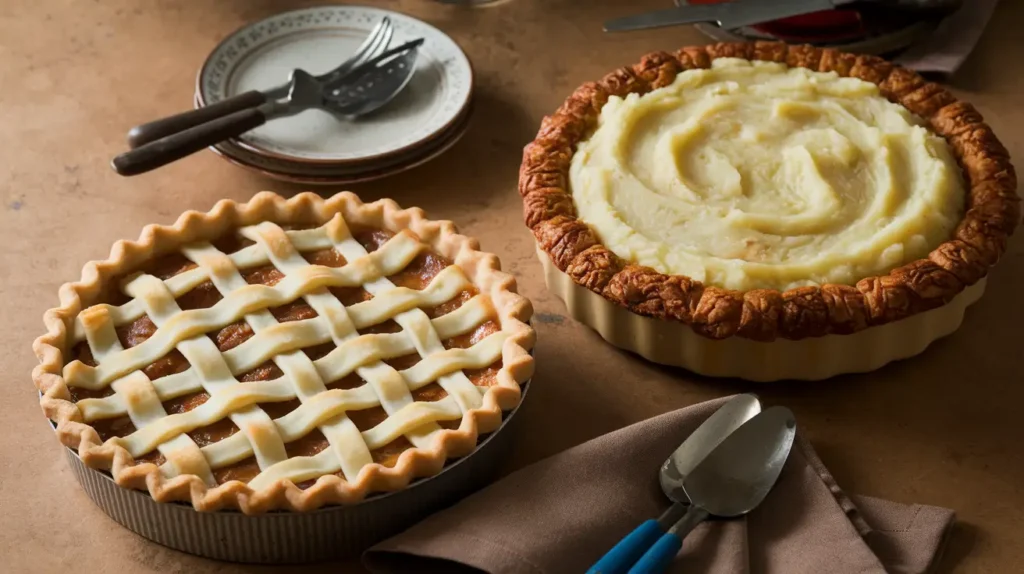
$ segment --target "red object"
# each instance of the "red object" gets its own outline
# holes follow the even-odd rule
[[[864,36],[866,32],[860,14],[853,10],[826,10],[782,19],[752,26],[754,29],[782,40],[793,42],[814,42],[842,40]],[[719,3],[725,0],[688,0],[688,4],[706,4]]]

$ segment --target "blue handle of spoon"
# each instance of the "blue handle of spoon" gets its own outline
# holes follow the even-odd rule
[[[670,532],[663,534],[634,565],[627,574],[660,574],[666,572],[678,553],[682,546],[682,541],[675,533]]]
[[[664,533],[657,520],[651,519],[642,523],[628,535],[620,541],[586,572],[588,574],[626,574],[634,564]]]

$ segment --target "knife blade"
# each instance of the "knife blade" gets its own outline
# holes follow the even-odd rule
[[[730,29],[818,11],[832,9],[851,0],[735,0],[735,1],[711,4],[687,5],[610,20],[604,24],[604,32],[615,32],[658,28],[686,24],[714,22],[723,29]]]

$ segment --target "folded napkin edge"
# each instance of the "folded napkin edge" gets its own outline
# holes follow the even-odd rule
[[[393,548],[389,548],[389,544],[396,538],[386,540],[364,551],[362,558],[363,565],[372,570],[372,563],[376,554],[402,554],[412,556],[426,556],[451,561],[453,543],[463,539],[469,539],[483,546],[487,546],[489,551],[503,554],[523,567],[508,570],[508,572],[545,574],[545,570],[513,548],[489,538],[482,538],[476,533],[455,528],[446,530],[444,539],[427,540],[416,547],[416,555],[402,549],[400,544],[392,544]],[[493,574],[502,574],[492,570],[494,562],[490,555],[466,551],[466,547],[459,545],[459,563]]]

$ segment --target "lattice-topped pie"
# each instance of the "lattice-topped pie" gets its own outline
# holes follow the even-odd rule
[[[532,374],[531,304],[515,292],[514,278],[500,271],[497,257],[478,251],[476,241],[457,234],[451,223],[426,220],[419,209],[401,209],[388,199],[366,204],[347,192],[325,200],[308,192],[288,200],[263,192],[244,205],[224,200],[208,213],[188,212],[173,226],[147,226],[138,242],[117,242],[108,261],[87,264],[81,281],[61,287],[61,307],[46,313],[47,333],[34,343],[41,365],[33,372],[47,417],[56,422],[59,438],[93,468],[108,469],[120,486],[148,490],[157,501],[184,500],[203,511],[235,506],[250,514],[271,509],[309,510],[326,504],[356,502],[372,492],[402,489],[412,478],[438,473],[447,459],[472,453],[480,435],[496,429],[504,412],[518,404],[521,386]]]

